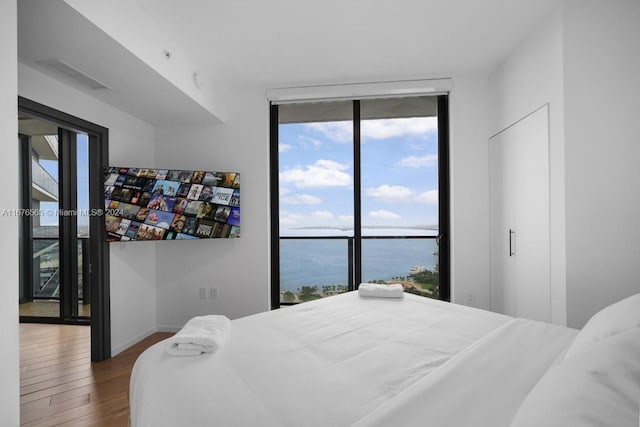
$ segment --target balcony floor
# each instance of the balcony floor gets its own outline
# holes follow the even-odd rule
[[[19,304],[19,315],[22,316],[47,317],[59,317],[59,301],[51,300],[35,300],[35,301]],[[90,317],[90,304],[78,304],[78,315],[84,317]]]

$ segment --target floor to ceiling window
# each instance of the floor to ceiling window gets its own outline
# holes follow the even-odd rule
[[[272,221],[272,307],[317,299],[355,289],[360,282],[401,283],[406,291],[427,297],[449,299],[447,227],[448,213],[447,97],[443,95],[271,105]]]

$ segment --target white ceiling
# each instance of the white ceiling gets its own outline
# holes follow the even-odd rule
[[[195,59],[209,74],[205,79],[217,86],[231,84],[255,86],[260,89],[331,83],[343,83],[449,77],[459,73],[488,73],[519,43],[556,8],[562,0],[206,0],[132,0],[190,57]],[[156,124],[182,124],[211,121],[215,119],[207,110],[61,0],[19,0],[18,5],[18,55],[21,62],[61,79],[101,100],[148,122]],[[39,61],[61,59],[107,85],[112,89],[92,90],[46,69]]]
[[[304,83],[370,81],[401,78],[444,77],[461,72],[490,71],[537,25],[557,7],[559,0],[232,0],[136,0],[142,8],[184,48],[211,70],[247,82],[269,87]]]
[[[19,0],[18,5],[18,58],[20,62],[58,79],[75,88],[152,124],[182,124],[210,122],[213,116],[208,111],[117,42],[61,0]],[[106,85],[111,89],[93,89],[45,66],[42,61],[62,60]]]

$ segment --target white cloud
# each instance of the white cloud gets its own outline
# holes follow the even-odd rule
[[[284,143],[280,143],[279,142],[278,147],[279,152],[286,152],[290,151],[294,149],[294,146]]]
[[[437,119],[434,117],[416,117],[412,118],[401,118],[373,120],[363,120],[361,126],[361,133],[363,138],[369,138],[378,140],[396,137],[404,137],[408,136],[415,137],[425,137],[429,134],[437,132]]]
[[[352,215],[339,215],[338,218],[341,222],[350,225],[352,225],[354,221],[354,216]]]
[[[429,154],[419,157],[415,156],[411,156],[403,158],[396,164],[402,167],[417,168],[436,165],[438,158],[438,154]]]
[[[305,127],[319,132],[332,141],[342,143],[351,142],[353,139],[353,123],[350,121],[343,121],[339,122],[328,122],[308,123],[304,125]]]
[[[308,213],[291,212],[285,210],[281,210],[279,219],[281,228],[290,228],[310,226],[326,225],[330,225],[330,222],[334,222],[336,217],[332,212],[325,210],[318,210]],[[343,220],[341,215],[338,219]],[[352,222],[348,222],[348,224],[352,224]]]
[[[406,202],[411,201],[413,194],[412,190],[406,187],[402,186],[383,185],[378,187],[371,187],[366,189],[366,195],[373,198],[389,202]]]
[[[322,141],[319,140],[314,138],[309,137],[305,135],[299,135],[298,138],[303,145],[309,145],[309,144],[317,148],[318,147],[322,146]]]
[[[401,218],[400,215],[394,213],[386,210],[381,209],[379,210],[369,212],[368,216],[377,219],[385,219],[383,220],[392,219],[397,219]]]
[[[323,187],[331,187],[348,186],[352,184],[351,175],[345,172],[350,166],[329,160],[319,160],[312,165],[308,165],[304,167],[299,166],[282,172],[278,175],[281,183],[291,183],[300,188]]]
[[[334,217],[332,213],[328,211],[315,211],[311,214],[313,218],[320,219],[331,219]]]
[[[437,133],[437,117],[413,117],[411,118],[379,119],[373,120],[362,120],[361,125],[361,137],[364,139],[371,139],[378,140],[396,137],[418,137],[423,138],[430,134]],[[307,128],[319,132],[332,141],[342,143],[352,142],[353,138],[353,125],[351,121],[342,121],[338,122],[331,122],[309,123],[303,125]]]
[[[281,187],[279,190],[279,196],[281,197],[283,196],[291,193],[291,191],[290,189]]]
[[[280,198],[281,202],[287,204],[291,204],[298,205],[296,204],[316,205],[322,203],[322,199],[316,196],[305,194],[299,194]]]
[[[438,194],[437,190],[430,190],[422,193],[418,193],[404,186],[394,186],[386,184],[378,187],[370,187],[365,190],[365,194],[369,197],[385,202],[396,203],[412,203],[433,204],[437,204],[438,200]]]
[[[288,226],[292,226],[297,225],[304,219],[304,216],[302,215],[281,210],[279,213],[279,221],[280,225]]]
[[[416,200],[417,201],[421,203],[432,204],[436,205],[438,202],[438,191],[436,190],[428,190],[430,191],[423,192],[417,195]]]
[[[345,170],[349,169],[349,165],[348,164],[344,164],[334,161],[321,159],[315,162],[314,166],[315,166],[323,168],[339,170]]]

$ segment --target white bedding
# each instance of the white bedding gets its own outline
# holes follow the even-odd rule
[[[359,297],[356,291],[334,297],[234,320],[225,345],[215,353],[186,358],[171,357],[166,354],[164,341],[154,345],[140,356],[132,372],[130,394],[131,426],[294,426],[352,426],[425,425],[427,419],[439,420],[433,426],[508,425],[520,402],[543,373],[573,339],[575,331],[538,322],[518,320],[502,315],[407,294],[401,299]]]
[[[522,401],[554,362],[578,331],[529,320],[515,319],[508,322],[460,353],[438,369],[418,381],[406,390],[387,402],[383,407],[356,423],[354,427],[399,427],[416,426],[489,427],[509,426]]]

